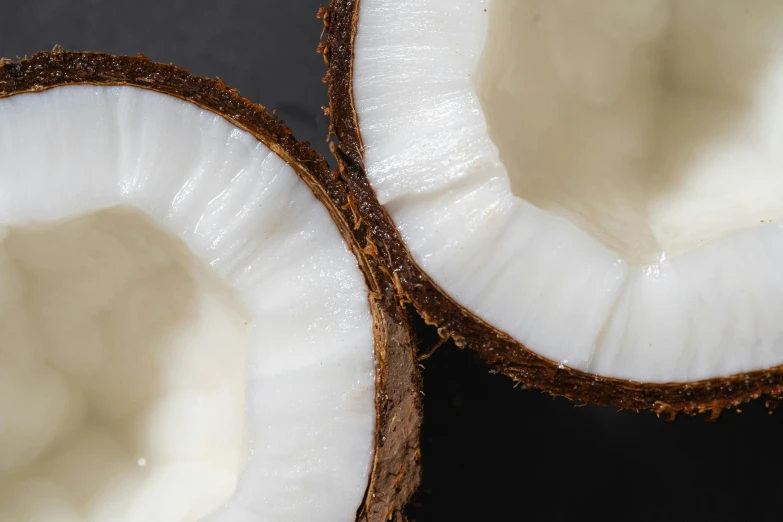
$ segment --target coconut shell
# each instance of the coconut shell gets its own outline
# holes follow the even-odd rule
[[[707,380],[690,382],[649,383],[604,377],[569,368],[536,354],[504,332],[487,323],[459,304],[444,291],[417,265],[390,216],[378,201],[365,172],[364,155],[360,124],[353,97],[353,72],[354,46],[361,9],[361,0],[332,0],[331,4],[318,13],[325,23],[324,37],[319,48],[326,62],[329,88],[331,132],[340,141],[331,148],[340,166],[339,176],[346,186],[361,223],[367,230],[366,236],[380,256],[380,262],[388,267],[403,301],[411,302],[427,323],[437,326],[443,337],[451,337],[460,348],[467,346],[475,350],[492,371],[503,373],[517,382],[577,401],[634,410],[649,410],[671,417],[681,412],[692,414],[707,412],[717,415],[722,410],[764,395],[779,397],[783,391],[783,366]]]
[[[376,367],[376,426],[374,458],[365,496],[357,512],[357,521],[404,521],[403,509],[420,482],[420,457],[419,440],[422,417],[421,394],[422,384],[412,335],[392,275],[379,259],[368,238],[369,229],[363,226],[341,176],[331,173],[325,160],[305,143],[295,139],[290,130],[261,106],[251,103],[221,81],[197,77],[178,67],[153,62],[143,56],[115,56],[99,53],[66,51],[57,49],[18,61],[0,60],[0,98],[42,91],[67,85],[86,84],[112,86],[125,85],[148,89],[193,103],[224,118],[234,125],[250,133],[286,161],[327,208],[344,239],[356,257],[369,289],[369,302],[373,318]]]

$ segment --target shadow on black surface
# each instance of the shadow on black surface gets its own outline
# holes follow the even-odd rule
[[[413,500],[408,513],[413,521],[546,521],[601,520],[665,521],[781,520],[783,514],[775,501],[783,484],[778,471],[783,464],[783,410],[772,415],[762,400],[741,406],[742,412],[725,411],[716,422],[706,422],[704,417],[681,416],[669,423],[651,413],[619,412],[612,408],[589,406],[578,407],[569,401],[532,390],[514,388],[511,380],[498,374],[490,374],[474,352],[447,343],[424,362],[425,412],[422,445],[424,480],[421,491]],[[433,333],[419,324],[417,330],[424,346],[431,346]]]
[[[322,57],[316,52],[323,23],[315,17],[318,9],[327,0],[189,0],[139,0],[132,2],[101,0],[3,0],[0,18],[0,57],[15,58],[51,49],[57,44],[68,50],[87,50],[121,54],[144,54],[152,60],[177,64],[200,76],[219,77],[252,101],[277,112],[300,140],[309,141],[314,149],[332,161],[326,141],[329,123],[319,108],[328,104],[327,89],[321,81],[326,72]]]

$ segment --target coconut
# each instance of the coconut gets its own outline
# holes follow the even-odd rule
[[[366,250],[345,188],[329,171],[326,162],[273,117],[219,81],[195,77],[182,69],[135,57],[58,50],[0,66],[0,452],[0,520],[123,521],[396,520],[419,479],[420,380],[411,335],[391,277]]]
[[[781,7],[777,1],[597,1],[481,0],[439,1],[335,0],[322,12],[327,34],[321,48],[327,61],[333,131],[340,140],[334,149],[361,218],[402,293],[427,320],[460,345],[475,348],[490,367],[524,383],[577,400],[664,413],[715,411],[764,394],[780,395],[783,328],[779,323],[783,185],[778,174],[783,164],[777,142],[783,125],[778,108],[782,67]]]

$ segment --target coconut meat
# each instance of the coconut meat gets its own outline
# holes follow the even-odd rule
[[[3,292],[0,355],[0,416],[4,424],[0,437],[0,511],[10,509],[9,520],[44,520],[44,515],[64,520],[81,520],[79,513],[90,512],[93,519],[109,520],[123,512],[128,520],[154,520],[161,508],[195,521],[230,499],[245,457],[245,369],[250,318],[225,285],[205,266],[193,261],[184,246],[160,231],[138,212],[103,211],[55,224],[4,229],[1,248]]]
[[[0,439],[0,521],[116,522],[237,522],[263,520],[353,520],[366,488],[374,441],[374,341],[366,287],[360,270],[326,211],[293,169],[256,139],[219,116],[180,99],[132,87],[72,86],[0,99]]]
[[[777,145],[783,133],[783,116],[776,110],[783,81],[783,37],[778,30],[783,22],[783,6],[778,2],[697,1],[567,2],[495,0],[491,7],[487,42],[474,81],[487,119],[489,133],[508,172],[512,192],[541,208],[568,218],[632,264],[652,264],[663,252],[670,258],[739,230],[777,219],[783,214],[783,157]]]
[[[783,326],[776,318],[783,310],[783,228],[783,158],[779,144],[783,130],[779,99],[783,90],[783,5],[773,0],[642,0],[638,1],[518,0],[362,0],[354,52],[354,97],[365,150],[365,169],[375,191],[400,230],[416,262],[446,292],[465,308],[554,363],[605,376],[652,382],[703,380],[783,364]]]

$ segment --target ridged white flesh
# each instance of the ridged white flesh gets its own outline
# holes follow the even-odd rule
[[[355,48],[354,93],[370,182],[402,233],[418,265],[457,302],[534,351],[558,363],[600,375],[652,382],[700,380],[783,364],[783,229],[778,218],[783,217],[783,111],[779,108],[783,84],[783,4],[774,0],[453,0],[362,0]]]
[[[180,99],[132,87],[69,86],[0,100],[0,505],[0,520],[37,522],[334,521],[353,521],[367,485],[374,441],[374,341],[366,285],[357,264],[326,211],[289,165],[257,140],[219,116]]]

